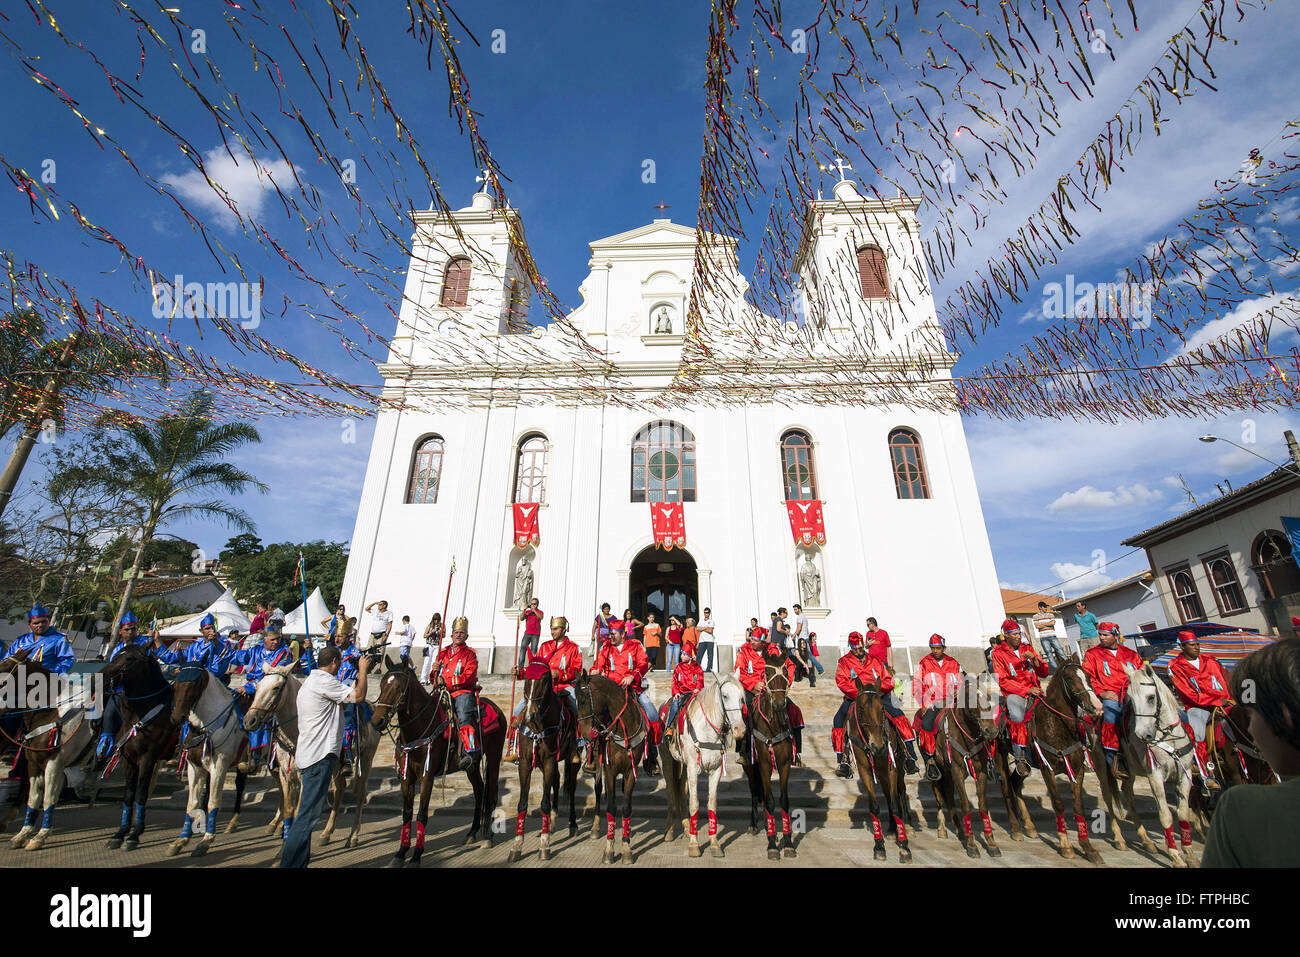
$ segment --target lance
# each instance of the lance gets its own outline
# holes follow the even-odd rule
[[[514,711],[516,684],[519,667],[518,653],[521,618],[517,616],[514,646],[512,676],[511,690],[510,715],[514,716]],[[508,739],[507,745],[509,753],[515,753],[517,749],[514,745],[511,739]]]
[[[455,561],[453,556],[450,567],[447,587],[446,591],[442,616],[442,627],[439,634],[438,652],[440,653],[442,649],[442,640],[447,631],[447,616],[449,605],[449,600],[452,581],[455,570]]]
[[[299,661],[301,661],[304,649],[307,653],[309,661],[313,660],[310,633],[310,617],[307,605],[307,592],[305,576],[305,564],[303,554],[300,550],[298,566],[296,573],[300,576],[303,596],[304,634],[303,644],[299,649]]]

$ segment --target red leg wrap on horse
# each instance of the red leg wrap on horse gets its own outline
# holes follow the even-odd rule
[[[1078,838],[1081,843],[1088,841],[1088,832],[1086,819],[1082,816],[1076,814],[1076,826]]]
[[[891,717],[892,722],[898,730],[904,740],[913,740],[916,736],[912,724],[903,714],[895,717]]]
[[[717,819],[716,812],[712,811],[708,811],[709,827],[709,835],[712,837],[717,835]]]
[[[966,813],[963,818],[963,825],[965,833],[968,837],[972,835],[972,828],[971,815]]]
[[[1181,836],[1181,842],[1184,847],[1190,847],[1192,843],[1192,824],[1188,821],[1179,821]]]
[[[630,840],[631,826],[629,817],[624,817],[622,820],[622,837],[624,841]]]
[[[1177,844],[1173,827],[1171,826],[1163,829],[1166,841],[1167,847],[1171,849],[1175,848]]]
[[[872,820],[873,835],[874,839],[878,841],[883,840],[883,834],[879,820],[873,815]]]
[[[541,834],[550,834],[551,817],[549,813],[543,813],[542,818]]]
[[[992,835],[993,831],[990,815],[986,812],[981,812],[981,814],[983,825],[983,831],[986,836]]]
[[[606,839],[612,841],[615,835],[615,818],[613,814],[607,814],[607,830]]]
[[[690,830],[689,832],[691,836],[697,836],[697,822],[698,814],[692,814],[690,817]]]
[[[425,840],[425,824],[416,822],[416,848],[421,850],[424,846]]]
[[[917,729],[916,736],[922,750],[927,754],[934,757],[936,749],[936,732],[928,732],[923,729]]]
[[[766,832],[769,837],[775,836],[775,820],[772,814],[766,814]]]
[[[403,824],[400,835],[400,843],[402,848],[409,848],[410,844],[410,823],[408,822]]]
[[[781,814],[782,822],[782,834],[788,836],[791,832],[791,825],[790,816],[787,811],[782,810]]]
[[[525,832],[526,811],[517,813],[516,832],[516,836],[522,836]]]
[[[1058,833],[1062,834],[1066,834],[1067,832],[1064,813],[1056,816],[1056,821]]]
[[[901,817],[896,816],[894,817],[898,842],[907,842],[907,835],[905,823]]]
[[[1024,746],[1029,746],[1029,737],[1028,726],[1026,722],[1018,722],[1008,721],[1007,725],[1010,738],[1013,743]]]

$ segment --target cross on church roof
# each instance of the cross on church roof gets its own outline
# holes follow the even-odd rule
[[[659,205],[652,206],[652,208],[661,211],[661,212],[670,208],[671,208],[671,204],[665,204],[661,198]]]
[[[844,174],[845,170],[853,170],[852,166],[844,161],[843,157],[837,156],[836,162],[830,166],[824,166],[819,163],[819,168],[826,172],[830,172],[833,169],[838,170],[841,183],[847,179]]]
[[[483,188],[485,189],[490,187],[489,172],[488,168],[484,168],[481,175],[475,177],[475,182],[483,184]]]

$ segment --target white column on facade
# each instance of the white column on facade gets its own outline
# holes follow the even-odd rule
[[[711,581],[712,569],[697,568],[697,588],[699,599],[699,607],[702,615],[703,608],[712,607],[712,585]]]
[[[401,410],[378,413],[363,489],[358,509],[342,593],[337,599],[349,607],[361,607],[361,601],[369,586],[369,580],[379,542],[383,509],[394,475],[400,483],[404,471],[397,460],[399,453],[397,442]]]
[[[464,415],[466,424],[462,449],[449,449],[444,459],[444,475],[454,476],[456,489],[455,504],[448,533],[448,540],[451,553],[458,563],[448,615],[451,620],[470,611],[470,583],[484,574],[494,581],[495,572],[491,565],[494,557],[475,545],[482,498],[482,481],[491,406],[488,401],[471,405]],[[482,620],[479,611],[478,620],[471,618],[471,636],[478,637],[492,629],[491,621]]]
[[[601,458],[599,446],[604,407],[582,406],[574,410],[574,457],[569,507],[563,519],[569,526],[566,556],[566,577],[563,600],[565,612],[574,623],[573,629],[576,639],[581,643],[586,640],[595,611],[592,606],[596,588],[595,575],[597,544],[601,530],[599,506],[601,475]]]

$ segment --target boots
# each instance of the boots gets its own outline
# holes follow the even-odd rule
[[[852,777],[852,768],[845,754],[841,753],[837,753],[837,763],[836,776],[846,779]]]
[[[931,782],[937,782],[942,778],[941,770],[935,762],[933,755],[926,754],[925,759],[925,779]]]
[[[917,762],[914,744],[910,739],[904,742],[906,753],[904,765],[906,774],[918,774],[920,769]]]

